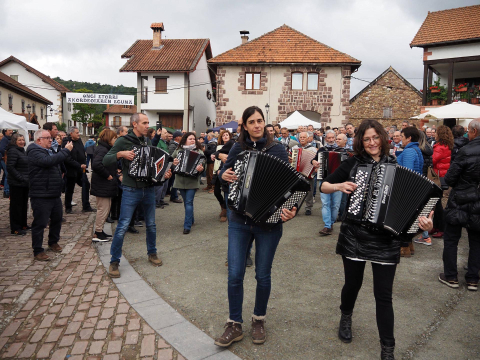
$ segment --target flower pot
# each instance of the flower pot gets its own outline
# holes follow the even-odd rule
[[[472,98],[471,100],[471,104],[479,104],[479,100],[480,100],[479,98]]]
[[[432,88],[431,93],[439,93],[442,91],[439,89],[433,89]]]
[[[438,99],[432,99],[431,101],[431,105],[434,106],[438,105]]]
[[[441,105],[446,105],[446,100],[441,100]]]
[[[467,102],[467,99],[460,99],[461,102]]]
[[[464,88],[457,89],[454,91],[459,92],[466,92],[467,91],[467,87],[462,87]]]
[[[426,106],[430,106],[431,105],[431,101],[427,101]]]

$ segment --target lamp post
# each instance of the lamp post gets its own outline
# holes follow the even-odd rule
[[[267,115],[267,125],[269,122],[269,111],[270,105],[267,103],[265,106],[266,111]]]
[[[26,108],[27,108],[28,118],[28,120],[26,121],[30,122],[30,118],[31,108],[32,108],[30,104],[28,104]]]
[[[48,111],[49,106],[50,108],[50,117],[54,116],[53,115],[53,111],[54,111],[52,107],[50,106],[52,105],[47,105],[45,113],[46,121],[47,123],[48,121],[48,116],[49,118]]]

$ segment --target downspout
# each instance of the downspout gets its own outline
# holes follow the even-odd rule
[[[190,101],[189,103],[190,97],[190,76],[189,78],[190,73],[186,73],[187,75],[188,86],[187,101],[187,131],[190,131],[190,120],[189,116],[190,110]]]

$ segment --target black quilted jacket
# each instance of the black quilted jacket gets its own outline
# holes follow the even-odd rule
[[[29,178],[30,188],[29,197],[51,198],[60,197],[63,183],[62,175],[60,167],[60,164],[69,156],[70,152],[68,149],[63,149],[54,155],[50,155],[47,150],[32,142],[27,148],[27,152],[29,167]]]
[[[454,160],[445,176],[445,180],[448,185],[452,187],[445,211],[445,221],[450,224],[464,226],[475,231],[480,231],[480,207],[479,192],[478,188],[480,180],[480,137],[477,137],[461,148],[456,155]]]
[[[424,162],[422,172],[424,176],[427,176],[428,168],[429,167],[431,167],[433,170],[433,162],[432,158],[433,152],[433,148],[428,144],[426,144],[424,150],[421,150]]]
[[[67,143],[71,141],[73,144],[73,148],[69,156],[65,160],[64,164],[67,171],[66,176],[75,178],[81,176],[83,170],[80,165],[86,165],[86,156],[84,146],[82,140],[80,139],[74,141],[69,135],[63,139],[62,144],[63,149]]]
[[[24,148],[19,147],[15,145],[9,144],[6,149],[7,153],[7,178],[9,185],[20,187],[28,187],[29,183],[28,177],[29,175],[28,159]]]
[[[99,141],[97,146],[94,151],[92,163],[92,171],[93,169],[91,184],[91,195],[102,197],[112,197],[116,196],[118,191],[116,174],[117,170],[117,164],[115,163],[107,166],[103,165],[103,159],[111,148],[111,146],[103,141]],[[111,180],[106,180],[110,175],[114,178]]]

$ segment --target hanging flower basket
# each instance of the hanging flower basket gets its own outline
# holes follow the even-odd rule
[[[457,87],[456,92],[466,92],[467,91],[467,87],[463,87],[462,88],[458,88]]]
[[[439,89],[433,89],[432,88],[431,93],[439,93],[442,91]]]

